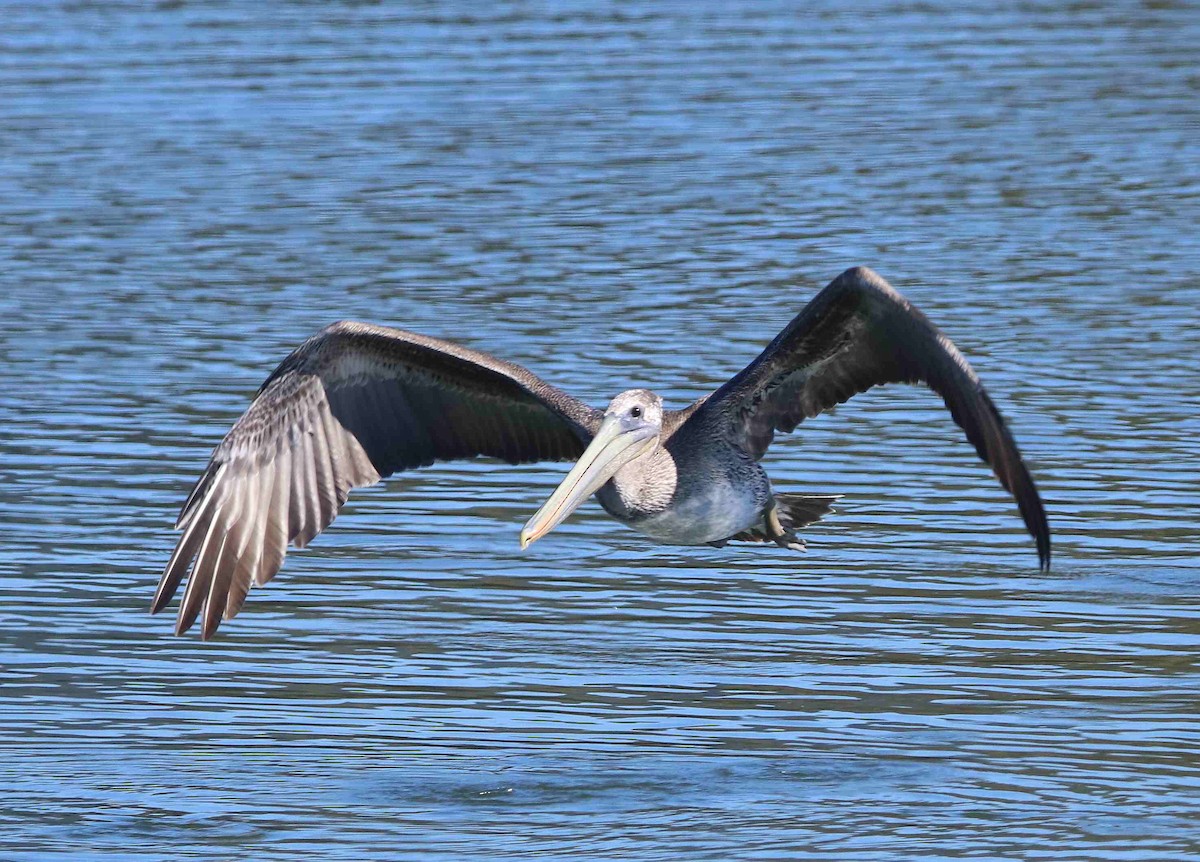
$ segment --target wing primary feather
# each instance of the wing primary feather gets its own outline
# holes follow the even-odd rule
[[[312,463],[311,436],[306,428],[299,432],[296,445],[293,450],[291,499],[293,510],[292,534],[289,541],[296,547],[302,549],[307,544],[310,534],[313,530],[311,505],[312,493]]]
[[[274,475],[275,479],[265,529],[261,563],[255,575],[254,586],[261,586],[270,581],[282,566],[291,533],[289,509],[289,503],[292,491],[291,486],[292,460],[290,451],[284,451],[279,456]]]
[[[188,571],[202,541],[206,534],[206,530],[197,526],[205,524],[205,511],[213,505],[212,495],[204,499],[192,514],[159,582],[150,610],[151,614],[158,614],[173,597],[183,577]]]
[[[214,455],[202,476],[195,484],[181,509],[175,523],[175,529],[181,529],[194,517],[197,504],[206,498],[213,481],[223,465]]]
[[[268,516],[271,488],[273,483],[274,461],[261,465],[250,477],[246,503],[241,517],[248,523],[240,542],[236,559],[236,565],[225,602],[223,619],[232,619],[241,607],[252,585],[262,552],[263,537]]]
[[[224,543],[225,530],[220,528],[220,520],[215,517],[208,524],[205,538],[190,574],[180,606],[176,623],[176,634],[182,634],[192,626],[202,606],[207,593],[213,569]]]
[[[237,554],[242,542],[242,535],[246,525],[242,515],[245,500],[243,488],[241,493],[237,493],[233,503],[233,507],[228,517],[228,523],[219,553],[208,577],[208,589],[203,605],[201,635],[204,640],[210,639],[215,632],[224,613],[232,579],[238,561]]]

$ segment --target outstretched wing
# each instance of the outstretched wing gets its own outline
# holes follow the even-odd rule
[[[877,274],[863,266],[847,270],[820,292],[752,363],[707,399],[691,419],[724,429],[733,443],[757,459],[762,457],[777,431],[790,432],[802,421],[875,386],[892,382],[925,383],[943,398],[952,415],[982,459],[991,466],[1003,487],[1013,495],[1027,528],[1035,540],[1041,566],[1048,568],[1050,560],[1050,535],[1042,501],[1009,429],[973,369],[951,341],[926,317]]]
[[[176,633],[187,631],[203,609],[203,638],[213,635],[222,618],[234,617],[252,585],[266,584],[281,568],[288,544],[303,547],[335,518],[352,487],[368,486],[393,473],[448,460],[488,455],[511,463],[578,458],[600,423],[601,413],[549,385],[524,368],[448,342],[395,329],[343,321],[324,329],[293,352],[263,384],[253,402],[220,444],[183,507],[176,526],[184,531],[161,579],[150,610],[155,614],[169,602],[186,572],[191,572],[179,611]]]

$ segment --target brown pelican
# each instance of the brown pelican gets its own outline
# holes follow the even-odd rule
[[[337,322],[310,338],[280,364],[221,443],[186,501],[175,527],[183,532],[157,588],[151,611],[161,611],[191,569],[175,628],[183,634],[202,612],[204,639],[240,610],[251,586],[266,584],[281,567],[288,544],[303,547],[333,520],[352,488],[374,484],[387,475],[440,461],[487,455],[513,464],[545,460],[577,460],[567,476],[519,534],[522,548],[553,529],[594,492],[610,515],[660,542],[689,545],[750,541],[804,549],[794,531],[826,514],[834,497],[775,493],[759,461],[775,436],[873,386],[894,382],[925,383],[943,398],[953,418],[1016,502],[1045,569],[1050,563],[1050,533],[1038,491],[999,412],[967,361],[945,335],[875,272],[861,267],[845,271],[814,298],[753,362],[713,393],[681,410],[664,410],[661,397],[643,388],[622,392],[601,412],[545,383],[527,369],[436,338],[364,323]]]

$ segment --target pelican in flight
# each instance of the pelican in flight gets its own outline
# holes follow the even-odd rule
[[[264,585],[280,570],[289,544],[302,548],[334,519],[351,489],[439,461],[486,456],[512,463],[574,459],[575,465],[519,534],[522,548],[548,533],[594,493],[608,514],[655,540],[669,544],[722,546],[729,541],[760,542],[803,550],[795,531],[825,515],[836,497],[777,493],[759,462],[778,431],[789,432],[802,422],[874,386],[894,382],[925,383],[943,398],[955,422],[1012,496],[1033,539],[1042,568],[1050,567],[1050,534],[1041,498],[1008,428],[974,371],[949,338],[875,272],[860,266],[842,273],[810,302],[757,358],[715,392],[680,410],[666,410],[659,395],[641,388],[617,394],[605,410],[597,410],[548,384],[523,367],[435,338],[366,323],[337,322],[307,340],[277,367],[221,443],[184,504],[175,528],[183,530],[152,601],[152,614],[162,610],[190,570],[175,629],[181,635],[202,615],[203,639],[239,611],[252,585]]]

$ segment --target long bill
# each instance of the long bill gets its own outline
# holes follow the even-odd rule
[[[519,536],[522,550],[558,525],[610,479],[623,466],[653,446],[658,430],[650,426],[624,428],[620,417],[614,415],[606,417],[591,443],[545,504],[527,522]]]

